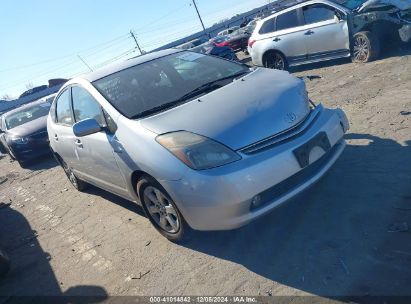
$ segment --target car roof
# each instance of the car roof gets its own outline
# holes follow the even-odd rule
[[[186,51],[187,50],[175,49],[168,49],[149,53],[116,63],[107,66],[92,72],[82,75],[78,77],[86,80],[92,82],[117,72],[128,68],[137,65],[147,62],[169,55],[177,53]]]
[[[27,108],[31,108],[33,106],[40,104],[49,103],[42,99],[41,99],[19,106],[18,107],[4,113],[2,116],[6,117],[5,118],[12,114],[16,113]]]
[[[271,18],[275,15],[283,11],[288,9],[292,9],[295,6],[304,6],[305,4],[309,4],[322,3],[331,5],[335,7],[336,6],[341,8],[341,6],[340,2],[343,2],[347,0],[279,0],[275,2],[274,1],[275,4],[271,13],[260,20],[256,21],[261,23],[261,24],[265,21]]]

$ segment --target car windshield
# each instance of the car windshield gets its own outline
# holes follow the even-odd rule
[[[42,104],[37,104],[31,107],[26,107],[16,112],[11,113],[5,117],[5,121],[6,127],[9,130],[41,117],[48,115],[50,107],[50,103],[40,103]]]
[[[344,1],[344,0],[340,2],[339,3],[347,8],[352,10],[357,8],[367,1],[368,0],[350,0]]]
[[[243,65],[231,62],[221,59],[197,53],[185,51],[159,58],[155,60],[140,64],[120,71],[93,82],[94,85],[99,91],[120,113],[128,118],[140,118],[158,112],[185,102],[204,92],[203,89],[213,89],[205,86],[215,84],[221,80],[221,85],[227,84],[222,80],[228,80],[242,74],[249,72],[249,68]]]

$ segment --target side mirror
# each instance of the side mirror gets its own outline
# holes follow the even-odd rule
[[[100,132],[102,128],[98,122],[94,119],[85,119],[73,125],[73,131],[75,136],[80,137],[86,136],[92,134]]]

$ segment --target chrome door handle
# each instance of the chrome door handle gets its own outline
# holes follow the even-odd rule
[[[277,37],[272,40],[275,42],[277,42],[281,40],[281,39]]]
[[[75,145],[79,148],[83,148],[83,146],[82,142],[78,139],[75,140]]]
[[[306,35],[310,35],[314,34],[314,31],[310,30],[308,30],[308,31],[303,34]]]

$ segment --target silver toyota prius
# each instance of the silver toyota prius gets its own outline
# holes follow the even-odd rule
[[[179,241],[191,230],[224,230],[237,228],[268,212],[310,186],[326,173],[345,148],[343,136],[349,127],[347,117],[341,109],[327,109],[320,105],[315,106],[308,98],[304,82],[284,71],[261,68],[254,69],[241,64],[219,58],[182,50],[165,50],[134,58],[71,80],[61,88],[52,105],[48,119],[48,133],[52,150],[74,187],[81,191],[88,183],[97,186],[141,205],[152,224],[162,235],[173,241]]]

